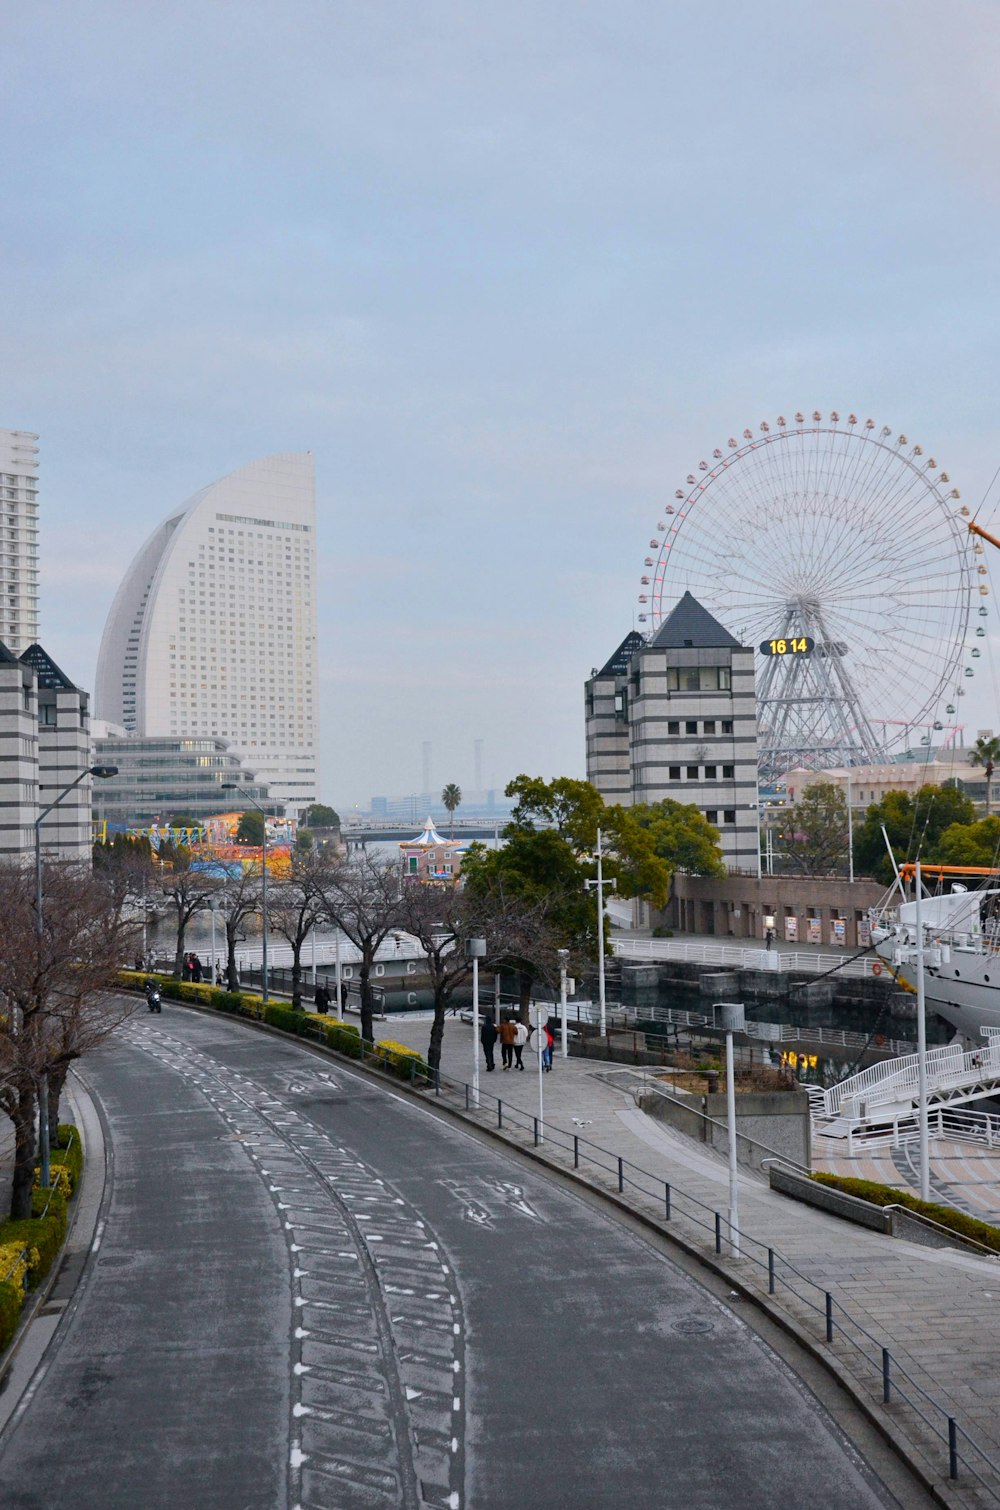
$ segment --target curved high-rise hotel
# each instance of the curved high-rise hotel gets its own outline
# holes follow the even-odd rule
[[[294,814],[317,799],[317,635],[314,470],[310,454],[285,454],[257,460],[200,491],[155,530],[135,556],[112,604],[101,643],[95,694],[96,715],[137,735],[227,739],[250,771]]]

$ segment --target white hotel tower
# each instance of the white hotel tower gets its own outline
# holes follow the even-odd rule
[[[293,815],[317,800],[317,633],[314,470],[311,454],[288,454],[257,460],[202,490],[154,531],[132,562],[111,607],[101,645],[95,691],[96,716],[141,736],[173,736],[187,739],[221,737]]]
[[[37,504],[38,436],[31,432],[0,428],[0,609],[0,641],[18,657],[38,640],[38,535]]]

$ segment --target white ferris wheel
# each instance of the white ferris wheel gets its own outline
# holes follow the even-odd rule
[[[767,780],[799,764],[815,768],[882,761],[923,725],[931,729],[957,714],[985,632],[987,588],[980,541],[972,543],[958,489],[921,446],[870,419],[815,412],[745,430],[698,464],[661,515],[641,580],[639,619],[652,635],[686,589],[745,644],[755,646],[761,774]]]

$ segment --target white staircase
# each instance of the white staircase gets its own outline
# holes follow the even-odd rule
[[[919,1059],[916,1053],[872,1066],[811,1098],[815,1131],[831,1137],[844,1137],[867,1128],[889,1124],[912,1115],[919,1102]],[[959,1043],[928,1050],[926,1057],[928,1106],[957,1106],[1000,1092],[1000,1029],[983,1029],[984,1046],[964,1053]]]

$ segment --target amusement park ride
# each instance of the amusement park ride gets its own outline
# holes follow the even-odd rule
[[[662,513],[641,580],[639,621],[653,632],[686,589],[740,639],[757,647],[757,710],[761,781],[772,782],[793,767],[823,768],[884,763],[908,745],[912,730],[947,731],[950,744],[962,728],[956,717],[986,636],[988,586],[982,539],[1000,547],[1000,541],[973,522],[947,472],[916,443],[873,420],[816,411],[745,429],[698,463]]]

